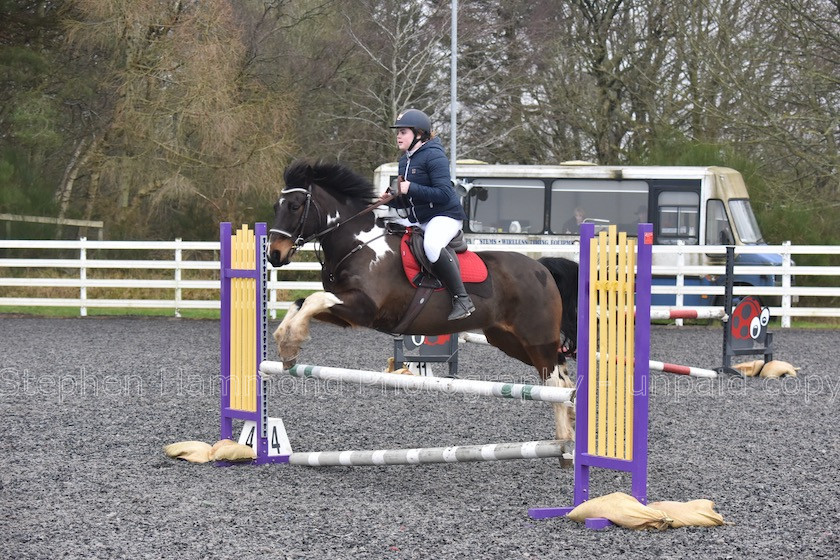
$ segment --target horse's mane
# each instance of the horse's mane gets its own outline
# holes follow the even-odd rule
[[[347,167],[338,163],[319,162],[313,163],[307,160],[296,160],[287,167],[284,173],[284,181],[287,188],[298,187],[306,187],[309,180],[321,187],[337,198],[359,200],[367,203],[376,198],[379,194],[374,192],[374,188],[372,182],[351,170]]]

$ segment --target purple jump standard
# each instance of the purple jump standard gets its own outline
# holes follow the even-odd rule
[[[288,455],[268,456],[267,411],[264,399],[265,383],[259,372],[259,363],[266,358],[266,340],[267,324],[265,247],[267,231],[266,223],[256,223],[253,232],[244,227],[232,236],[231,223],[220,223],[220,310],[221,383],[220,390],[221,439],[233,439],[233,420],[251,421],[256,423],[253,445],[258,458],[253,463],[288,462]]]
[[[594,277],[594,250],[599,248],[594,239],[594,224],[583,224],[581,229],[578,318],[578,357],[576,415],[576,440],[574,456],[574,493],[572,506],[529,509],[529,515],[536,520],[566,515],[575,507],[589,499],[589,474],[592,467],[629,472],[631,476],[631,494],[642,503],[647,504],[647,467],[649,387],[650,311],[652,225],[640,224],[638,228],[637,270],[635,280],[635,323],[632,334],[626,338],[628,355],[632,341],[633,370],[628,377],[632,377],[632,403],[622,403],[616,414],[619,424],[623,415],[633,426],[626,426],[628,449],[622,453],[606,452],[590,448],[596,436],[601,437],[609,420],[593,422],[590,410],[597,403],[599,414],[605,406],[593,393],[602,390],[604,372],[598,371],[598,384],[590,383],[590,376],[597,375],[592,366],[597,362],[594,353],[600,349],[604,357],[610,352],[604,345],[615,337],[615,333],[602,330],[595,337],[596,329],[589,323],[596,320],[593,290],[604,292],[615,280],[597,281]],[[586,519],[586,526],[595,529],[605,528],[611,523],[605,518]],[[618,269],[623,261],[619,258],[619,267],[614,266],[616,248],[609,250],[609,266],[603,268]],[[603,239],[599,239],[601,252],[605,247]],[[632,277],[632,263],[626,266]],[[618,296],[620,302],[626,293]],[[632,280],[628,291],[633,289]],[[612,395],[620,394],[621,388]],[[599,363],[604,367],[605,360]]]

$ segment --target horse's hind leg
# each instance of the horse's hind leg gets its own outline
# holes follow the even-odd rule
[[[574,385],[569,378],[565,363],[557,364],[557,347],[547,349],[543,346],[526,348],[532,355],[534,365],[540,373],[545,385],[564,388],[570,388]],[[553,404],[555,420],[556,439],[570,442],[574,440],[573,415],[573,408],[571,402]]]
[[[545,385],[568,388],[573,386],[566,369],[565,363],[558,365],[558,354],[559,340],[548,344],[525,346],[515,334],[499,328],[489,328],[484,331],[489,343],[503,351],[510,356],[535,367]],[[574,440],[573,415],[573,408],[570,403],[557,403],[552,405],[554,410],[556,439],[570,442]]]
[[[570,441],[574,441],[574,409],[571,402],[554,404],[556,437],[560,440]],[[565,366],[558,365],[551,374],[545,381],[546,386],[552,386],[566,388],[573,387],[565,370]]]
[[[556,439],[566,442],[564,445],[564,453],[560,460],[562,466],[568,467],[572,466],[573,461],[574,441],[575,433],[574,424],[575,420],[574,407],[574,401],[552,404],[554,413]],[[545,385],[566,388],[570,388],[575,386],[569,377],[564,359],[563,363],[556,364],[548,376],[544,381]]]

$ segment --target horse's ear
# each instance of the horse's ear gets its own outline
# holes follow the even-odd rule
[[[311,164],[307,164],[306,166],[305,173],[305,182],[307,187],[313,183],[314,176],[314,172],[313,168]]]

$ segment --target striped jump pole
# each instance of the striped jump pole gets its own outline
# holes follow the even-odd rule
[[[695,377],[710,378],[714,378],[718,377],[718,373],[714,370],[696,367],[675,364],[652,360],[649,360],[649,369],[652,371],[670,373]],[[466,342],[484,344],[488,344],[485,336],[481,334],[466,332],[459,333],[459,340]],[[597,352],[596,357],[601,357]]]
[[[360,450],[292,453],[289,458],[289,464],[308,466],[362,466],[401,465],[508,460],[555,457],[563,457],[565,442],[558,440],[547,440],[516,443],[508,443],[394,450]]]
[[[687,308],[669,308],[667,309],[652,309],[649,314],[652,320],[694,319],[723,319],[725,315],[724,309],[706,308],[689,309]]]
[[[575,389],[548,386],[465,379],[400,375],[391,373],[299,364],[285,370],[281,362],[264,361],[260,365],[260,372],[265,375],[275,375],[286,373],[296,377],[308,378],[410,390],[421,390],[454,394],[465,394],[489,397],[495,397],[556,403],[571,402]]]
[[[648,365],[652,371],[656,371],[703,378],[714,378],[718,377],[718,373],[714,370],[689,366],[661,362],[651,360]]]
[[[578,301],[578,355],[574,471],[575,479],[573,505],[565,507],[534,508],[528,511],[532,518],[541,519],[565,515],[590,498],[590,469],[599,468],[628,472],[631,477],[631,494],[642,503],[647,503],[647,461],[648,429],[651,267],[652,224],[639,224],[637,242],[613,226],[594,237],[594,224],[582,224],[580,240],[580,265]],[[603,528],[610,523],[606,518],[587,519],[587,528]]]
[[[648,366],[651,371],[662,372],[695,377],[710,378],[714,378],[718,377],[718,373],[714,370],[662,362],[649,359]],[[596,353],[596,359],[600,359],[600,353]]]

